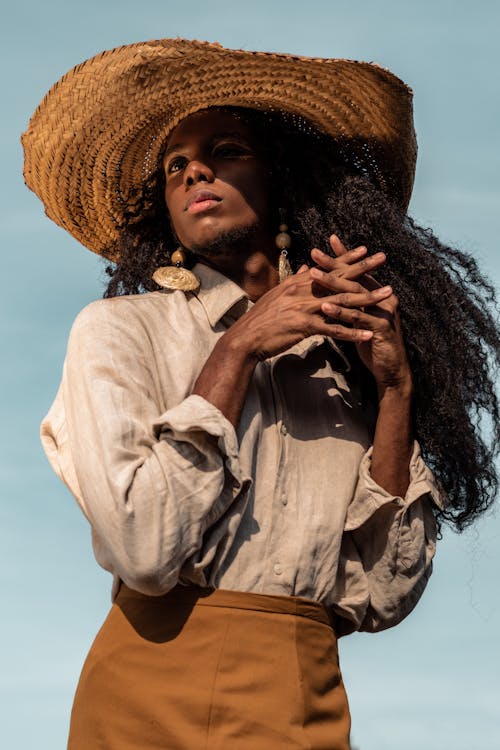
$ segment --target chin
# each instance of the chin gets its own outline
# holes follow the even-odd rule
[[[225,255],[229,254],[233,256],[235,252],[247,252],[251,249],[250,245],[257,234],[259,227],[257,223],[249,225],[231,228],[227,230],[223,230],[205,239],[198,241],[192,241],[184,246],[194,254],[209,257]]]

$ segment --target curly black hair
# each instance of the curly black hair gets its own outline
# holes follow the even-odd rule
[[[497,320],[495,291],[470,254],[444,244],[427,228],[420,227],[374,180],[364,165],[346,162],[333,141],[283,114],[231,109],[251,125],[266,150],[277,197],[273,211],[284,210],[293,242],[289,257],[293,269],[310,262],[310,249],[315,246],[331,254],[328,237],[335,232],[349,249],[364,244],[371,255],[383,249],[388,261],[376,274],[380,283],[391,285],[400,299],[401,317],[414,383],[414,432],[425,459],[448,498],[447,508],[436,515],[460,532],[491,505],[499,488],[495,461],[500,443],[499,405],[495,382],[500,362],[500,335]],[[160,169],[155,183],[145,189],[144,202],[154,208],[137,220],[134,216],[111,251],[120,261],[106,268],[110,279],[104,297],[158,290],[150,276],[158,266],[168,264],[170,251],[177,246],[164,205],[164,180]],[[361,377],[367,392],[373,392],[367,370]],[[348,345],[350,357],[356,357],[354,347]]]

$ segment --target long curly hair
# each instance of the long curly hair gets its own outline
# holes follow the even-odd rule
[[[333,141],[283,114],[231,108],[252,127],[266,153],[274,188],[276,217],[283,210],[293,240],[289,258],[293,269],[310,262],[310,249],[315,246],[331,254],[328,237],[335,232],[349,249],[364,244],[371,255],[383,249],[388,261],[375,275],[382,284],[391,284],[399,298],[403,330],[414,381],[414,433],[421,446],[423,456],[447,496],[448,506],[435,514],[460,532],[491,505],[499,488],[495,461],[500,443],[499,405],[495,382],[500,362],[500,335],[497,323],[495,291],[470,254],[444,244],[429,229],[419,226],[373,182],[367,170],[340,157]],[[106,269],[110,279],[104,297],[158,290],[150,276],[158,266],[168,264],[171,250],[177,246],[165,208],[163,172],[159,169],[157,182],[145,188],[144,202],[154,208],[140,217],[132,217],[116,245],[108,250],[121,259]],[[368,396],[374,396],[371,375],[360,366],[355,368]],[[356,358],[355,347],[347,345],[349,358]]]

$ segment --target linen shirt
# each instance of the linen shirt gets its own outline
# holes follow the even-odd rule
[[[316,335],[255,366],[237,430],[215,406],[191,391],[217,340],[252,304],[239,286],[207,266],[199,264],[193,269],[202,282],[198,293],[156,292],[91,302],[78,316],[71,331],[60,389],[41,430],[43,445],[52,466],[70,489],[90,523],[95,556],[99,564],[114,575],[113,597],[121,579],[130,587],[149,595],[162,595],[179,582],[240,591],[304,597],[323,602],[344,624],[344,632],[355,629],[378,630],[398,623],[416,604],[431,572],[436,535],[432,504],[442,505],[436,485],[415,444],[410,465],[410,484],[405,498],[393,497],[370,477],[371,435],[347,359],[331,339]]]

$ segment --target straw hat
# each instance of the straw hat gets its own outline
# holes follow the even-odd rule
[[[179,39],[164,39],[132,44],[106,51],[74,67],[52,87],[33,115],[22,138],[25,155],[25,183],[41,198],[48,216],[94,252],[113,257],[111,249],[128,220],[145,210],[143,190],[156,179],[168,133],[186,116],[211,106],[236,106],[288,112],[296,122],[305,122],[335,139],[341,156],[350,167],[367,175],[405,209],[409,203],[413,182],[416,158],[416,144],[412,115],[412,91],[399,78],[376,64],[339,59],[322,59],[228,49],[217,44]]]

